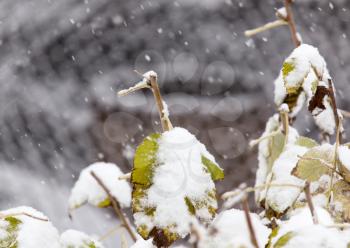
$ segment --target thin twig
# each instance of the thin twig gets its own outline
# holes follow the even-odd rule
[[[111,193],[109,189],[108,189],[100,178],[92,171],[91,172],[91,176],[95,179],[97,183],[101,186],[108,196],[114,210],[128,232],[131,238],[136,242],[137,238],[131,227],[127,218],[123,213],[119,204],[119,203]]]
[[[124,225],[118,225],[109,230],[98,239],[100,241],[102,241],[106,239],[110,236],[115,232],[124,227],[122,226]]]
[[[318,217],[313,204],[311,195],[310,190],[310,184],[311,183],[307,182],[306,181],[304,191],[305,193],[308,205],[313,219],[313,222],[316,226],[318,223]]]
[[[261,189],[265,188],[266,186],[273,187],[293,187],[298,188],[302,190],[303,188],[302,186],[294,184],[262,184],[264,185],[260,185],[253,187],[248,187],[244,189],[242,189],[242,191],[235,190],[233,191],[226,192],[220,197],[224,200],[233,197],[241,193],[241,192],[250,193],[255,191]]]
[[[264,135],[257,139],[253,140],[251,140],[249,144],[250,148],[252,148],[264,140],[274,136],[278,134],[280,131],[281,130],[277,130],[275,131],[274,131],[268,134]]]
[[[153,94],[156,101],[156,103],[160,117],[162,125],[162,127],[164,131],[168,131],[172,129],[173,128],[171,123],[165,113],[165,110],[162,98],[160,92],[159,87],[157,81],[157,77],[153,75],[151,75],[150,78],[150,82]]]
[[[339,108],[339,110],[344,117],[346,118],[350,118],[350,112],[345,110],[340,110]]]
[[[333,82],[331,78],[328,79],[329,91],[329,96],[331,99],[331,104],[334,116],[336,127],[336,140],[334,152],[333,168],[335,169],[337,168],[338,152],[338,148],[340,144],[342,138],[341,135],[341,123],[336,103],[335,94],[333,84]],[[332,173],[330,184],[330,195],[332,197],[334,179],[334,173]],[[328,202],[329,203],[331,199],[331,197],[330,197]]]
[[[301,43],[299,39],[297,34],[296,27],[293,14],[291,7],[292,0],[284,0],[284,4],[286,11],[287,14],[286,18],[289,26],[291,35],[293,42],[297,48]]]
[[[130,180],[131,178],[131,172],[124,174],[118,177],[119,180]]]
[[[276,20],[272,22],[270,22],[260,27],[254,29],[248,30],[247,30],[244,32],[245,36],[250,37],[255,35],[261,32],[267,31],[267,30],[275,28],[280,26],[287,25],[289,23],[284,20]]]
[[[244,211],[246,220],[248,227],[250,235],[250,238],[252,243],[255,248],[259,248],[255,232],[251,218],[250,213],[248,201],[247,197],[244,197],[243,201],[242,199],[242,207]]]
[[[48,221],[49,221],[48,219],[35,216],[28,213],[22,212],[18,212],[20,213],[9,214],[5,215],[0,213],[0,218],[3,219],[10,217],[23,215],[34,219],[47,222]]]

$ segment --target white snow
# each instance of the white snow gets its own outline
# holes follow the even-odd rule
[[[60,248],[59,239],[59,235],[57,229],[52,225],[50,221],[39,220],[25,215],[17,215],[21,213],[25,213],[42,219],[47,219],[47,217],[40,212],[32,208],[23,206],[1,211],[0,214],[7,215],[13,215],[13,217],[23,222],[19,224],[18,235],[16,240],[18,241],[18,248]],[[0,229],[2,225],[3,226],[5,221],[0,220]],[[4,236],[4,233],[0,234]]]
[[[93,243],[94,244],[96,248],[103,248],[103,246],[101,243],[85,234],[85,233],[75,230],[69,229],[71,230],[67,230],[61,234],[60,238],[61,248],[69,248],[74,247],[79,248],[77,247],[85,248],[83,247],[88,248],[88,245]]]
[[[98,206],[101,202],[105,201],[108,197],[103,189],[90,174],[93,171],[102,181],[109,190],[111,194],[115,197],[122,207],[129,207],[131,202],[131,188],[129,184],[126,180],[119,180],[118,178],[123,174],[121,170],[115,164],[111,163],[97,162],[84,169],[81,173],[78,180],[75,184],[71,192],[69,200],[69,208],[72,209],[76,208],[87,202],[93,205]]]
[[[206,235],[204,239],[199,243],[199,248],[205,248],[228,247],[237,248],[241,247],[252,248],[254,247],[250,240],[250,235],[245,216],[243,211],[235,209],[232,209],[221,212],[214,220],[210,226],[209,235]],[[258,243],[259,247],[263,247],[267,244],[268,240],[271,230],[263,225],[258,215],[251,213],[250,215]],[[210,230],[213,230],[213,232],[210,236]]]
[[[152,248],[156,247],[152,244],[152,239],[147,240],[147,241],[141,238],[139,239],[138,239],[136,243],[135,243],[129,248]]]
[[[192,201],[206,199],[211,207],[217,208],[217,201],[212,199],[207,199],[207,193],[215,190],[215,186],[210,174],[204,170],[201,160],[202,155],[215,162],[214,158],[198,140],[190,133],[185,129],[177,127],[170,131],[164,132],[158,142],[159,146],[157,156],[159,166],[155,169],[153,177],[153,184],[148,190],[148,196],[142,204],[145,206],[155,206],[156,210],[153,217],[144,214],[140,212],[134,214],[136,226],[145,225],[151,230],[153,226],[162,227],[169,227],[171,231],[179,234],[183,237],[189,233],[190,229],[191,215],[185,202],[184,198],[187,197]],[[196,216],[204,221],[209,221],[212,217],[204,205],[203,208],[196,210]]]
[[[289,145],[286,149],[275,162],[272,169],[273,175],[273,179],[271,183],[277,185],[284,184],[288,184],[297,186],[302,187],[304,186],[304,181],[292,175],[291,176],[291,172],[296,165],[299,159],[299,156],[302,156],[308,149],[304,147],[293,145]],[[269,206],[273,208],[276,212],[282,213],[295,202],[299,195],[302,189],[297,187],[273,186],[268,188],[267,197],[267,202]]]
[[[338,151],[338,156],[340,161],[345,168],[350,171],[350,149],[346,146],[339,146]]]

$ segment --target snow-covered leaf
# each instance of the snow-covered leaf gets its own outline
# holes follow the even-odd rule
[[[344,179],[348,182],[350,182],[350,150],[348,146],[343,146],[345,145],[338,147],[338,158],[339,162],[338,164],[338,168]]]
[[[320,54],[317,48],[306,44],[302,44],[294,50],[284,62],[281,70],[275,82],[275,102],[279,107],[284,103],[288,105],[290,111],[289,115],[294,118],[302,108],[305,102],[307,102],[309,110],[313,116],[316,123],[321,130],[330,134],[334,134],[335,123],[332,105],[330,99],[330,93],[328,81],[330,77],[325,60]]]
[[[69,200],[69,208],[74,209],[79,207],[87,202],[95,206],[102,207],[106,207],[110,205],[110,202],[108,196],[104,190],[92,176],[90,172],[94,172],[109,190],[122,207],[129,207],[131,202],[131,188],[129,184],[126,180],[120,180],[119,177],[123,174],[117,165],[110,163],[99,162],[91,165],[83,170],[82,171],[77,182],[75,184],[71,192]]]
[[[322,175],[331,175],[332,171],[329,167],[330,165],[332,166],[334,158],[334,147],[328,144],[323,145],[312,148],[303,155],[299,160],[295,168],[292,173],[297,177],[304,180],[311,182],[319,180]]]
[[[0,218],[0,247],[5,248],[60,248],[59,239],[59,235],[57,229],[48,221],[46,216],[30,207],[18,207],[0,212],[0,217],[4,215],[4,218]]]
[[[103,245],[99,242],[93,238],[90,237],[84,233],[79,231],[73,230],[67,230],[61,234],[60,239],[61,248],[103,248]]]
[[[215,184],[214,186],[213,179],[220,179],[223,177],[222,170],[216,163],[214,158],[198,140],[186,130],[182,128],[175,128],[162,134],[153,134],[144,139],[136,151],[131,179],[133,184],[132,203],[133,211],[138,233],[145,239],[153,238],[153,243],[159,246],[164,246],[169,245],[176,240],[189,234],[191,220],[194,216],[203,221],[208,223],[215,215],[217,207]]]

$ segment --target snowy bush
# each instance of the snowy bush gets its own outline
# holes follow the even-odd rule
[[[267,247],[284,248],[309,247],[340,248],[350,247],[350,143],[342,143],[342,116],[336,105],[334,85],[324,58],[320,54],[317,48],[306,44],[301,44],[300,35],[296,33],[293,17],[290,8],[291,0],[285,0],[285,7],[277,11],[277,20],[255,30],[247,31],[248,36],[276,26],[289,25],[294,43],[296,47],[282,64],[280,72],[275,82],[275,100],[277,112],[267,121],[265,130],[261,137],[251,142],[251,146],[258,145],[258,166],[254,187],[248,187],[244,184],[232,191],[224,193],[222,206],[219,210],[215,182],[224,179],[223,169],[218,165],[214,157],[196,137],[183,127],[173,127],[167,106],[161,96],[157,81],[157,75],[153,70],[141,75],[142,80],[132,87],[118,92],[121,96],[143,89],[150,89],[154,96],[162,126],[162,132],[149,134],[136,149],[132,171],[124,174],[115,164],[100,162],[92,164],[83,170],[73,188],[68,202],[70,211],[87,203],[97,207],[112,207],[120,222],[134,242],[131,247],[185,247],[173,245],[178,241],[201,248],[251,248]],[[103,248],[102,244],[96,239],[76,230],[68,230],[60,234],[47,217],[32,208],[20,207],[0,212],[0,247],[17,248]],[[300,135],[293,123],[305,105],[324,136],[318,141]],[[259,214],[249,212],[248,197],[249,192],[254,192],[256,202],[260,210]],[[124,210],[130,208],[133,212],[133,222],[130,221]],[[335,143],[330,142],[330,135],[335,135]],[[235,209],[237,203],[241,203],[242,209]]]

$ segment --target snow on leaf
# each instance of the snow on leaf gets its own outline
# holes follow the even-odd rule
[[[3,219],[0,219],[0,247],[13,248],[60,248],[58,231],[51,223],[50,221],[45,221],[44,219],[47,219],[43,214],[30,207],[17,207],[0,212],[0,215],[7,216]],[[35,217],[43,219],[43,220],[37,219]],[[28,216],[29,215],[34,216],[32,217]],[[27,216],[24,213],[28,214]]]
[[[275,102],[278,107],[284,103],[288,104],[290,110],[289,115],[294,118],[302,108],[305,101],[307,101],[309,110],[313,116],[318,127],[325,132],[332,134],[334,133],[335,123],[330,100],[330,92],[328,83],[327,83],[330,77],[325,60],[320,54],[317,48],[306,44],[302,44],[292,52],[288,58],[284,62],[281,70],[275,82]]]
[[[325,144],[320,146],[314,147],[305,153],[299,160],[295,168],[292,173],[295,176],[301,179],[306,180],[310,182],[317,181],[321,178],[322,175],[331,175],[333,171],[329,168],[329,164],[331,167],[334,159],[334,147],[328,144]]]
[[[90,237],[84,233],[79,231],[73,230],[67,230],[61,234],[60,239],[61,248],[103,248],[103,245],[99,242],[93,238]]]
[[[204,235],[204,238],[199,242],[198,247],[201,248],[231,247],[233,248],[248,247],[254,247],[251,241],[249,232],[245,217],[243,211],[235,209],[231,209],[222,212],[214,219],[212,223],[209,227],[209,231],[207,235]],[[264,247],[268,242],[269,236],[272,231],[263,224],[258,215],[251,213],[250,215],[255,232],[257,240],[259,247]]]
[[[307,148],[300,146],[292,145],[288,145],[283,153],[279,157],[275,162],[272,169],[273,177],[271,184],[274,185],[283,185],[285,184],[293,186],[276,186],[267,188],[267,193],[266,202],[269,207],[273,209],[276,213],[281,214],[283,213],[294,204],[300,193],[304,184],[304,181],[290,174],[299,160],[299,156],[302,156],[307,150]]]
[[[108,196],[102,187],[96,181],[91,175],[92,171],[101,179],[110,192],[116,199],[122,207],[129,207],[131,202],[131,188],[129,184],[126,180],[122,180],[118,179],[123,174],[117,165],[111,163],[97,162],[84,169],[81,173],[78,180],[75,184],[71,192],[69,200],[69,208],[74,209],[79,207],[87,202],[95,206],[102,207],[106,207],[110,205],[110,202]]]
[[[338,166],[340,172],[345,180],[350,183],[350,150],[348,146],[345,146],[343,145],[338,148],[338,157],[339,161]]]
[[[185,129],[177,127],[162,134],[153,134],[146,138],[139,146],[136,151],[134,162],[134,168],[131,175],[133,185],[132,204],[135,222],[139,234],[145,239],[153,238],[153,242],[157,247],[168,246],[176,240],[185,237],[190,231],[191,220],[194,216],[204,222],[209,222],[215,215],[217,207],[215,184],[212,179],[219,179],[223,177],[222,170],[216,163],[214,158],[198,140]]]

